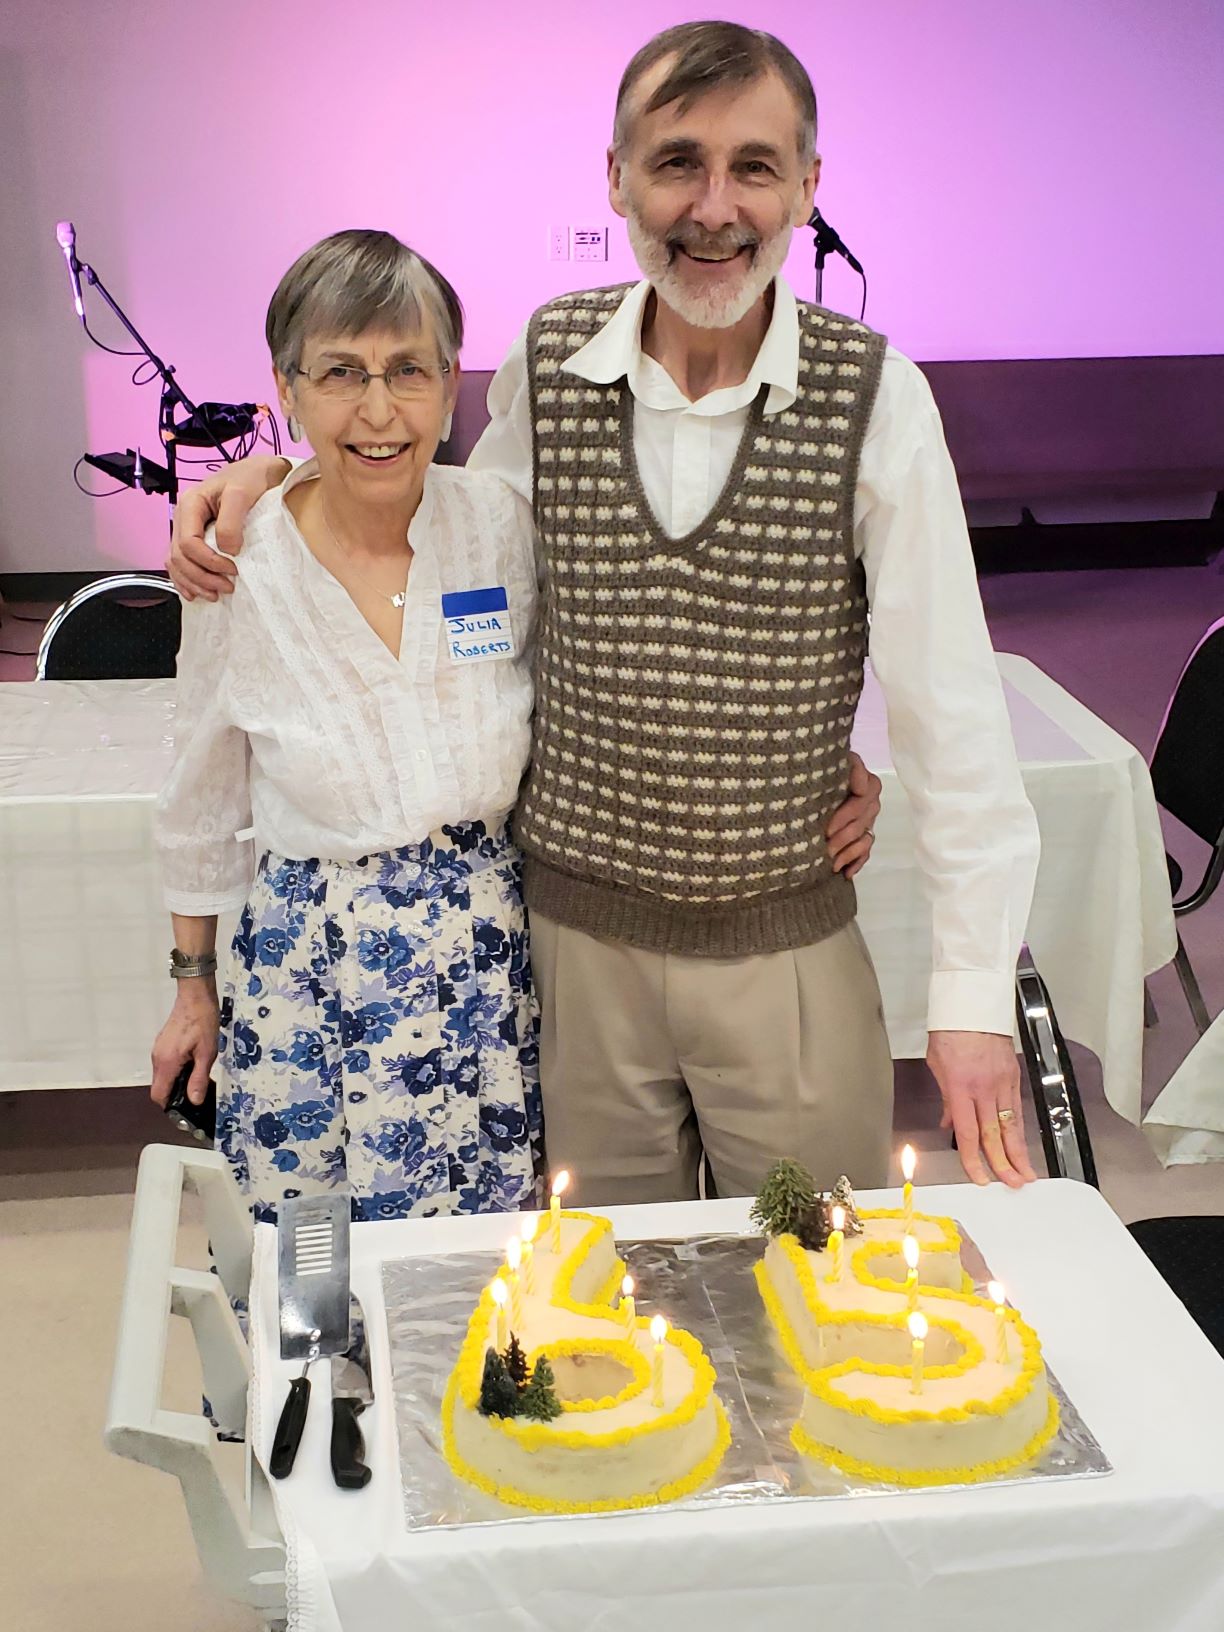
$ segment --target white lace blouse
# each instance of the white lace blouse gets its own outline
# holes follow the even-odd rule
[[[514,802],[530,750],[531,646],[537,594],[531,509],[498,476],[432,465],[408,537],[413,549],[398,660],[374,633],[342,586],[309,551],[283,499],[289,488],[318,475],[311,459],[259,502],[248,518],[234,595],[184,604],[172,770],[158,800],[155,828],[169,911],[205,917],[243,904],[259,853],[266,850],[293,859],[347,860],[420,841],[443,825],[479,819],[491,829],[504,820]],[[486,640],[480,608],[495,607],[504,589],[510,631]]]

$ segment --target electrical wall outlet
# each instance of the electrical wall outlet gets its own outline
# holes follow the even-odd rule
[[[571,231],[571,258],[575,261],[607,261],[607,228],[582,229],[574,227]]]
[[[569,229],[564,226],[548,228],[548,260],[553,261],[567,261],[570,257]]]

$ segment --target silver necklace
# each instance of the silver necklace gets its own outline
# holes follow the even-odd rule
[[[404,589],[393,595],[388,594],[364,575],[355,565],[351,553],[339,540],[327,517],[325,508],[321,501],[320,512],[324,527],[332,543],[348,560],[354,573],[365,586],[398,609],[403,609],[406,601],[406,580]]]

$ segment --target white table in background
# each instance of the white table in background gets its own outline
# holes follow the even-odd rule
[[[169,764],[173,710],[173,681],[0,683],[0,1048],[0,1090],[146,1083],[149,1047],[170,1003],[165,961],[169,934],[151,842],[152,803]],[[1065,1034],[1100,1056],[1109,1102],[1134,1123],[1140,1116],[1143,978],[1172,958],[1175,942],[1159,825],[1146,767],[1136,750],[1025,659],[999,658],[1025,782],[1041,824],[1043,853],[1029,930],[1029,945],[1050,989]],[[891,771],[881,694],[869,673],[855,733],[856,745],[886,783],[873,861],[859,879],[860,920],[878,969],[894,1056],[923,1054],[931,922],[916,862],[909,806]]]
[[[1190,1050],[1144,1118],[1144,1132],[1165,1163],[1203,1163],[1224,1160],[1224,1014],[1220,1015]],[[1221,1188],[1221,1210],[1224,1210],[1224,1187]]]
[[[1063,1033],[1098,1056],[1109,1104],[1134,1124],[1141,1120],[1144,978],[1171,960],[1177,946],[1159,818],[1146,762],[1135,748],[1032,663],[1012,654],[997,658],[1026,790],[1037,814],[1041,836],[1041,859],[1026,938],[1037,967],[1048,985]],[[893,1057],[920,1057],[926,1049],[925,1017],[930,966],[931,919],[916,862],[912,813],[891,766],[882,694],[869,673],[854,733],[854,746],[886,784],[871,863],[859,876],[860,922],[879,974]]]
[[[149,1082],[150,1047],[172,999],[165,967],[171,936],[151,840],[153,801],[170,759],[174,682],[148,681],[0,683],[0,1090],[135,1085]]]
[[[506,1221],[497,1216],[360,1225],[352,1233],[352,1286],[364,1304],[371,1335],[375,1404],[363,1419],[373,1480],[361,1494],[338,1492],[329,1477],[327,1387],[319,1383],[293,1475],[275,1486],[294,1582],[292,1632],[463,1632],[516,1626],[538,1632],[652,1632],[659,1628],[700,1628],[702,1632],[779,1632],[826,1626],[849,1632],[1221,1632],[1224,1616],[1224,1365],[1097,1191],[1070,1181],[1045,1181],[1016,1194],[999,1187],[927,1187],[921,1207],[957,1216],[1042,1338],[1048,1361],[1116,1469],[1110,1477],[696,1511],[669,1509],[588,1519],[550,1519],[409,1533],[404,1523],[380,1269],[388,1258],[502,1247]],[[276,1330],[275,1231],[258,1225],[253,1286],[253,1445],[265,1460],[293,1367],[280,1361]],[[747,1226],[747,1201],[610,1209],[619,1239],[741,1231]],[[862,1197],[867,1205],[899,1205],[896,1193]]]

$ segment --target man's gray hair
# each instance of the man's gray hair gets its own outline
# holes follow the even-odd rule
[[[265,333],[275,366],[289,379],[299,370],[306,338],[322,333],[354,337],[372,328],[420,330],[431,326],[443,364],[453,367],[463,343],[464,311],[454,288],[430,263],[388,232],[355,228],[331,235],[307,250],[284,275],[269,305]]]
[[[702,97],[715,89],[747,86],[771,71],[777,73],[794,96],[799,116],[799,150],[802,163],[810,164],[816,152],[817,105],[812,81],[801,61],[778,39],[768,32],[725,21],[702,21],[673,26],[652,38],[632,57],[621,80],[617,96],[613,137],[613,149],[620,155],[628,140],[634,113],[653,113],[676,101],[684,113]],[[642,109],[630,110],[632,94],[640,80],[657,64],[668,57],[674,58],[666,75]]]

